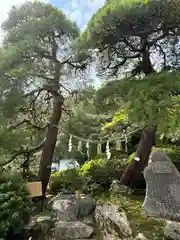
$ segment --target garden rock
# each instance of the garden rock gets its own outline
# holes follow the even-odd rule
[[[95,212],[95,218],[100,230],[101,231],[103,240],[122,240],[120,239],[127,240],[131,240],[133,239],[132,235],[132,231],[129,224],[127,217],[124,211],[120,210],[118,206],[114,205],[104,205],[100,206],[97,206]]]
[[[163,151],[157,150],[151,155],[150,160],[147,166],[144,171],[144,175],[146,182],[147,187],[146,188],[146,196],[143,205],[144,209],[148,216],[155,217],[164,218],[170,220],[180,220],[180,174],[174,165],[168,157]]]
[[[51,209],[53,208],[53,203],[60,200],[75,200],[76,196],[75,198],[75,194],[61,194],[61,193],[51,198],[48,203],[48,208]]]
[[[82,222],[88,225],[92,226],[96,225],[95,224],[94,214],[89,216],[82,218],[84,219],[81,219]]]
[[[75,200],[70,200],[66,199],[66,200],[59,199],[58,201],[58,199],[54,201],[52,205],[52,209],[56,212],[57,220],[64,221],[75,221],[77,220],[76,215],[76,211]]]
[[[48,215],[38,215],[36,216],[31,218],[30,222],[29,223],[25,228],[24,239],[28,239],[31,238],[31,240],[43,240],[52,239],[52,237],[54,233],[54,227],[56,219]]]
[[[57,215],[57,219],[61,221],[75,221],[80,218],[84,218],[91,215],[94,211],[96,206],[92,198],[85,196],[81,199],[80,200],[76,200],[75,195],[58,195],[52,199],[51,200],[49,203],[49,205],[56,214]]]
[[[55,228],[55,240],[71,240],[71,239],[75,240],[82,239],[86,239],[90,238],[93,233],[93,228],[79,221],[68,222],[64,222],[60,221],[56,223]]]
[[[96,206],[96,205],[93,199],[89,197],[85,197],[83,198],[82,198],[76,201],[76,213],[77,217],[81,218],[86,217],[92,215],[95,210]]]
[[[167,223],[164,229],[164,234],[167,239],[178,240],[180,239],[180,223],[177,222],[167,221]]]

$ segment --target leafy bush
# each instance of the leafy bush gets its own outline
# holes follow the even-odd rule
[[[174,164],[175,162],[175,164],[179,162],[180,164],[180,148],[171,146],[166,146],[168,147],[154,147],[153,146],[152,151],[161,150],[165,152],[169,157]],[[129,165],[132,161],[135,155],[135,152],[133,152],[129,157],[127,160],[127,162]]]
[[[152,151],[153,149],[153,151],[157,150],[161,150],[163,151],[168,155],[172,162],[177,163],[179,162],[180,164],[180,149],[179,147],[171,146],[168,146],[164,147],[153,147]]]
[[[83,181],[82,176],[80,176],[77,169],[68,169],[70,170],[65,170],[54,173],[51,176],[50,185],[50,189],[51,193],[56,194],[60,192],[67,193],[74,193],[75,190],[83,188],[82,187],[82,185]]]
[[[5,239],[9,232],[10,234],[15,233],[21,231],[26,223],[28,222],[30,214],[31,208],[31,200],[29,196],[28,190],[26,185],[20,174],[16,172],[4,172],[2,171],[0,178],[0,238],[1,240]]]
[[[120,160],[114,159],[109,161],[103,158],[97,158],[99,159],[94,159],[87,162],[78,169],[67,170],[52,174],[50,184],[50,189],[51,193],[57,194],[59,192],[65,192],[70,193],[74,192],[77,187],[83,191],[85,193],[98,194],[104,191],[108,190],[114,178],[115,179],[119,179],[122,173],[122,164]]]
[[[79,173],[81,176],[90,177],[92,181],[98,184],[105,185],[109,182],[111,177],[108,171],[107,164],[107,160],[103,159],[99,158],[101,159],[95,159],[91,160],[86,163],[79,169]]]
[[[95,164],[95,161],[88,161],[90,162],[84,164],[81,168],[77,169],[64,170],[53,174],[51,176],[50,185],[50,189],[51,193],[56,194],[60,192],[67,193],[73,193],[78,189],[82,190],[84,192],[92,192],[96,189],[100,188],[103,182],[102,175],[103,177],[103,172],[105,173],[104,165],[102,160],[96,162]]]
[[[121,198],[124,197],[122,198],[127,198],[131,196],[132,196],[133,192],[133,190],[126,186],[122,185],[121,186],[118,180],[114,180],[111,185],[110,189],[110,193],[111,197]]]
[[[129,164],[133,161],[134,155],[135,157],[136,152],[134,152],[128,157],[127,162]]]

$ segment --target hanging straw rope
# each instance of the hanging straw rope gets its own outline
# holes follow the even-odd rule
[[[140,128],[138,128],[128,134],[125,134],[121,137],[111,138],[113,139],[107,139],[109,137],[109,135],[104,137],[105,138],[107,138],[105,139],[100,138],[102,139],[98,141],[99,140],[92,140],[78,136],[71,133],[70,133],[64,129],[62,127],[61,129],[62,131],[67,134],[78,140],[83,142],[96,143],[96,144],[101,143],[101,144],[104,143],[108,142],[106,141],[109,140],[109,142],[111,142],[119,140],[123,140],[127,138],[133,134],[134,133],[142,129]],[[51,125],[58,128],[59,128],[59,127],[55,125]]]

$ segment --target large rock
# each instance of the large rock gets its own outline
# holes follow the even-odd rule
[[[28,225],[26,225],[24,233],[24,235],[23,239],[26,240],[30,239],[31,237],[31,240],[45,240],[52,239],[52,238],[54,234],[54,230],[55,220],[52,216],[46,215],[38,215],[36,216],[31,218],[31,219]],[[15,238],[16,240],[16,237]]]
[[[164,234],[167,239],[178,240],[180,239],[180,223],[177,222],[167,221],[167,223],[164,230]]]
[[[127,240],[131,240],[133,239],[132,235],[132,231],[129,224],[127,217],[124,211],[120,210],[118,206],[114,205],[104,205],[100,206],[97,206],[95,212],[95,218],[100,231],[101,231],[103,240],[122,240],[120,239]]]
[[[51,209],[53,208],[53,203],[58,200],[58,201],[61,200],[75,200],[75,194],[65,194],[59,193],[59,194],[55,196],[50,198],[48,204],[48,208]]]
[[[81,199],[76,201],[76,211],[77,217],[81,218],[86,217],[92,215],[96,207],[96,205],[93,199],[89,197],[86,197],[86,196],[82,198]]]
[[[67,200],[55,200],[52,205],[52,209],[56,212],[57,220],[64,221],[75,221],[77,220],[76,213],[76,209],[75,202],[74,200],[70,200],[66,199]]]
[[[55,240],[71,240],[71,239],[75,240],[82,239],[86,239],[90,238],[93,233],[93,228],[79,221],[68,222],[64,222],[60,221],[56,223],[55,228]]]
[[[146,182],[146,196],[143,205],[144,209],[148,216],[164,218],[170,220],[180,220],[180,174],[174,165],[169,158],[163,151],[158,150],[153,152],[150,158],[148,165],[144,171],[144,175]]]
[[[49,207],[55,212],[57,216],[57,220],[64,221],[76,221],[77,219],[86,217],[92,214],[95,209],[95,204],[92,198],[88,197],[83,197],[82,199],[78,200],[76,200],[75,195],[62,195],[60,194],[53,198],[49,203]]]

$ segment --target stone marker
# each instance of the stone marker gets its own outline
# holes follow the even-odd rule
[[[169,158],[163,151],[158,150],[153,152],[150,158],[148,165],[144,171],[144,176],[146,183],[146,194],[144,202],[143,207],[147,215],[153,217],[158,217],[167,219],[172,220],[180,220],[180,174],[174,165]]]

